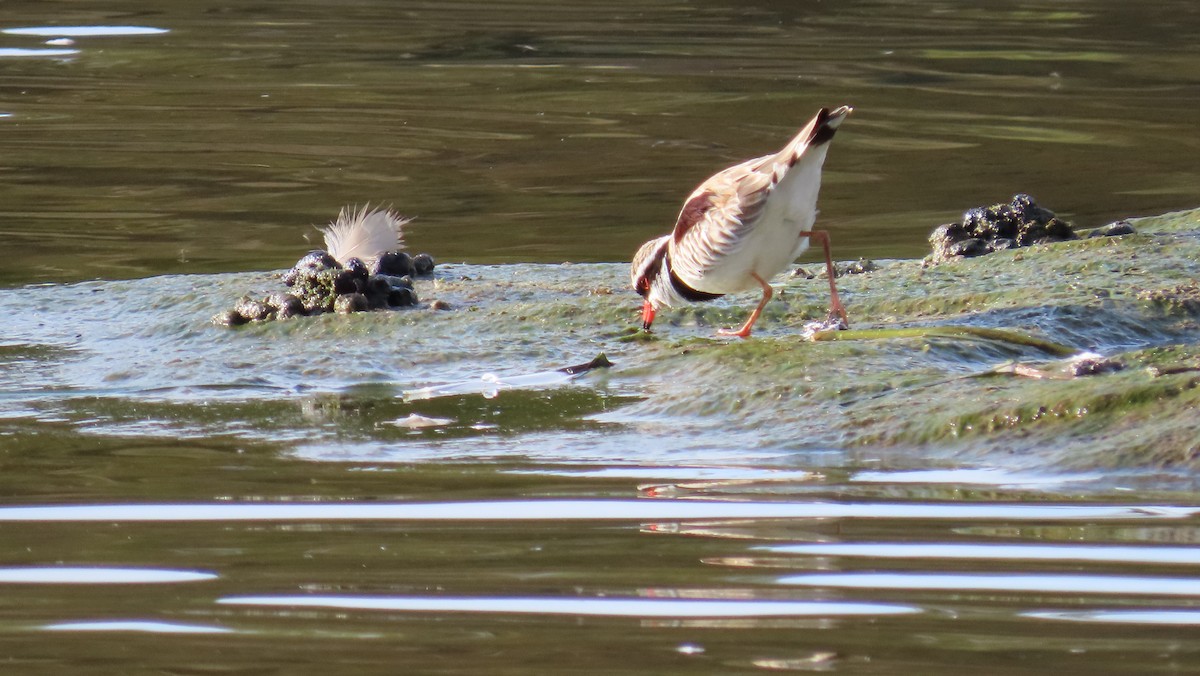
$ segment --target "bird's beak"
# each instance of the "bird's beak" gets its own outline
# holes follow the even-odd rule
[[[643,322],[643,331],[650,332],[652,323],[653,323],[655,316],[655,309],[649,300],[645,300],[643,306],[642,314]]]

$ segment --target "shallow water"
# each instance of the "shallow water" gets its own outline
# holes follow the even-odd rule
[[[720,387],[731,363],[698,362],[686,378],[663,374],[662,348],[623,340],[636,320],[622,265],[613,264],[672,221],[683,194],[717,168],[775,147],[820,106],[849,102],[858,108],[831,151],[820,207],[839,256],[917,257],[929,229],[966,208],[1023,190],[1083,225],[1200,204],[1195,127],[1198,11],[1191,3],[896,3],[703,2],[653,4],[381,3],[254,5],[5,2],[0,22],[0,230],[10,243],[0,294],[0,663],[17,674],[581,673],[1114,674],[1190,673],[1199,667],[1200,507],[1191,475],[1138,468],[1114,473],[1085,456],[1068,471],[1041,457],[948,456],[933,448],[847,446],[790,406],[774,415],[769,384],[750,401]],[[370,201],[417,215],[408,243],[447,262],[417,292],[456,308],[311,318],[228,331],[206,321],[243,293],[277,289],[273,270],[293,263],[342,204]],[[1018,348],[982,343],[885,358],[940,377],[1025,353]],[[1145,332],[1056,317],[1107,347],[1146,344]],[[602,352],[617,365],[573,377],[556,371]],[[665,330],[697,337],[712,330],[699,320]],[[772,317],[762,331],[770,338],[793,330]],[[809,394],[824,416],[839,405]]]
[[[762,427],[763,416],[804,421],[790,403],[730,402],[711,386],[738,373],[719,363],[694,368],[692,397],[661,381],[663,346],[623,340],[627,330],[594,320],[621,312],[624,297],[598,291],[622,283],[624,265],[446,265],[416,287],[423,298],[448,298],[456,311],[413,310],[296,319],[230,330],[205,321],[240,294],[280,286],[272,274],[191,275],[0,290],[0,311],[12,317],[0,353],[0,415],[4,461],[0,522],[7,553],[0,565],[0,638],[7,656],[25,672],[145,673],[326,673],[331,666],[363,673],[494,673],[743,673],[797,671],[960,673],[966,667],[1004,675],[1081,668],[1093,673],[1176,673],[1200,665],[1190,641],[1200,580],[1200,507],[1189,475],[1062,469],[1041,457],[942,458],[936,449],[841,447],[790,426]],[[936,359],[952,371],[1006,351],[981,342]],[[602,350],[616,366],[571,376],[555,369],[586,361]],[[667,326],[666,333],[707,332],[708,327]]]
[[[0,283],[282,268],[292,263],[316,225],[330,220],[343,203],[388,203],[416,217],[409,241],[445,260],[480,262],[627,261],[636,245],[672,225],[685,194],[717,169],[776,148],[821,107],[851,102],[857,110],[831,152],[820,206],[840,257],[921,255],[928,231],[972,206],[999,201],[1024,190],[1083,227],[1200,204],[1200,178],[1195,165],[1199,10],[1184,0],[1133,5],[1115,0],[1073,2],[911,3],[877,0],[838,2],[493,3],[291,2],[286,7],[184,3],[70,5],[48,12],[42,2],[6,1],[0,45],[0,54],[0,171],[7,185],[0,226],[15,254],[0,271]],[[122,26],[159,29],[159,34],[124,35]],[[74,36],[72,45],[47,45],[51,34]]]

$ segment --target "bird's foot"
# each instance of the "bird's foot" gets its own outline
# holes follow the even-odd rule
[[[836,327],[839,330],[849,330],[848,317],[845,308],[839,303],[830,309],[826,322],[831,324],[840,321],[840,325]]]
[[[813,340],[816,334],[831,331],[846,330],[850,327],[844,317],[832,311],[829,316],[823,320],[814,320],[803,325],[802,332],[802,336],[808,340]]]
[[[717,331],[717,336],[747,338],[751,335],[751,330],[749,326],[744,326],[737,330],[731,329],[726,329],[722,328]]]

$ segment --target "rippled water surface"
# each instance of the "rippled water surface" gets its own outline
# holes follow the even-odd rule
[[[1051,464],[999,452],[955,459],[930,449],[845,447],[805,425],[803,411],[773,412],[769,399],[725,401],[717,368],[670,376],[671,401],[659,401],[664,375],[621,323],[589,320],[619,313],[630,251],[671,224],[684,194],[716,169],[775,148],[822,105],[856,106],[828,158],[821,213],[839,257],[920,257],[928,231],[969,207],[1025,191],[1082,226],[1199,205],[1200,14],[1192,2],[848,2],[472,3],[54,3],[4,0],[0,17],[0,224],[8,249],[0,283],[0,666],[12,674],[739,674],[793,672],[864,674],[1178,674],[1200,670],[1200,504],[1191,475]],[[229,331],[207,321],[245,291],[259,292],[316,241],[315,230],[344,204],[385,203],[416,217],[406,239],[444,264],[417,292],[449,301],[454,310],[332,315]],[[572,376],[557,370],[603,352],[618,366]]]
[[[9,0],[0,21],[0,173],[6,185],[0,227],[19,255],[0,271],[2,282],[279,268],[292,263],[311,225],[328,221],[343,203],[383,202],[416,216],[411,243],[452,260],[495,262],[626,261],[638,244],[673,223],[684,195],[718,168],[775,149],[820,107],[851,102],[857,110],[830,156],[822,199],[822,216],[842,257],[921,254],[926,233],[966,208],[1025,191],[1084,226],[1200,204],[1197,146],[1198,9],[1185,0],[1133,4],[1111,0],[1071,2],[759,2],[565,3],[381,2],[256,4],[156,3],[59,4]]]

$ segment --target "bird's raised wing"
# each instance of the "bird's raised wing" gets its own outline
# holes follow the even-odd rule
[[[849,108],[840,108],[832,113],[823,108],[783,149],[776,153],[753,159],[723,170],[700,185],[689,197],[681,211],[671,237],[670,248],[672,270],[686,283],[696,283],[724,258],[734,253],[750,231],[755,228],[774,189],[811,146],[823,144],[832,138],[837,125],[849,112]]]
[[[763,161],[771,156],[750,161],[725,170],[709,179],[691,194],[682,209],[672,234],[670,249],[672,268],[679,277],[687,282],[700,279],[723,258],[733,253],[758,220],[773,185],[771,174],[758,170]]]

